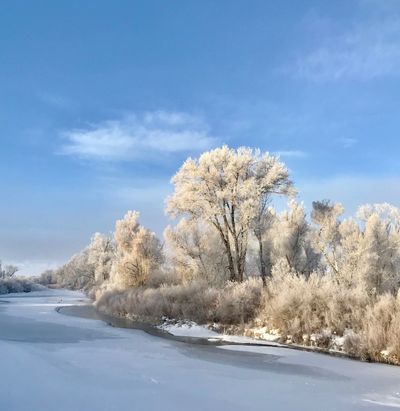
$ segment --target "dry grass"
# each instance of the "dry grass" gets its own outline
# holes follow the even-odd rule
[[[370,359],[377,361],[385,361],[398,364],[400,363],[400,294],[396,297],[390,294],[386,294],[379,297],[377,301],[367,309],[364,321],[363,333],[366,356]]]
[[[257,315],[260,307],[262,289],[258,281],[249,280],[240,284],[236,283],[229,283],[221,288],[210,287],[205,281],[195,281],[187,284],[173,285],[164,284],[156,288],[138,288],[121,291],[114,290],[106,291],[100,296],[96,303],[98,309],[113,315],[123,316],[128,315],[139,319],[155,321],[159,321],[164,317],[180,320],[186,320],[195,321],[201,324],[215,321],[225,324],[238,324],[250,321]]]

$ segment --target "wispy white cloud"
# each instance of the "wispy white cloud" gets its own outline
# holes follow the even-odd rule
[[[37,93],[37,98],[42,102],[50,106],[60,109],[68,109],[74,107],[74,103],[69,99],[63,96],[57,94],[44,91],[41,91]]]
[[[346,137],[338,139],[338,143],[342,145],[343,147],[343,148],[347,149],[352,147],[358,143],[358,140],[354,138]]]
[[[288,157],[303,158],[307,156],[307,153],[301,150],[280,150],[282,151],[277,151],[273,154],[275,154],[281,157]]]
[[[217,139],[211,135],[207,124],[198,117],[180,112],[155,111],[139,115],[132,114],[121,119],[106,121],[99,124],[93,124],[86,128],[64,131],[62,136],[66,142],[60,150],[60,154],[75,156],[83,158],[111,161],[126,160],[161,154],[171,154],[181,152],[195,152],[208,149],[217,144]]]
[[[334,35],[324,35],[318,45],[308,53],[302,53],[290,70],[293,76],[319,82],[332,81],[343,79],[368,80],[385,76],[400,76],[400,19],[399,14],[385,15],[380,14],[370,18],[361,18],[354,24],[346,30]]]

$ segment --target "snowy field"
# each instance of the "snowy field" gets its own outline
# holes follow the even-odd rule
[[[364,363],[312,353],[274,347],[193,345],[155,337],[138,330],[113,328],[100,321],[63,315],[54,311],[57,306],[85,304],[85,297],[80,293],[61,290],[50,290],[41,292],[0,296],[0,310],[0,343],[2,382],[0,388],[0,409],[6,411],[37,411],[56,410],[60,411],[163,410],[319,410],[387,410],[400,408],[400,367]]]

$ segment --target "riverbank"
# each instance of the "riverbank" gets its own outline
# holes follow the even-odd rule
[[[218,332],[204,325],[199,325],[193,322],[179,322],[167,320],[160,324],[156,324],[142,321],[136,321],[126,316],[112,316],[97,310],[93,304],[88,305],[76,306],[63,306],[58,308],[57,311],[62,314],[104,321],[106,323],[114,327],[142,330],[151,335],[155,336],[193,344],[212,345],[216,346],[229,344],[246,346],[275,347],[311,352],[360,361],[361,359],[342,351],[325,349],[320,347],[312,347],[296,344],[283,344],[278,342],[279,336],[268,334],[269,339],[255,338],[243,335],[230,334]]]

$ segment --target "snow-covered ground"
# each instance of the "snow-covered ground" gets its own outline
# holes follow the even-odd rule
[[[163,410],[264,410],[385,410],[400,408],[400,367],[364,363],[312,353],[274,347],[193,345],[155,337],[138,330],[113,328],[100,321],[61,315],[55,311],[55,306],[84,303],[84,297],[81,293],[59,290],[51,290],[20,295],[8,295],[0,298],[10,303],[0,304],[0,350],[1,360],[0,409],[6,411],[44,411],[54,409],[60,411]]]
[[[257,339],[244,336],[226,334],[217,332],[203,325],[199,325],[193,322],[175,323],[167,322],[157,327],[173,335],[178,336],[201,338],[205,338],[211,341],[219,341],[236,343],[241,344],[248,344],[272,346],[282,346],[277,341],[280,337],[270,334],[268,335],[264,334],[262,339]]]

